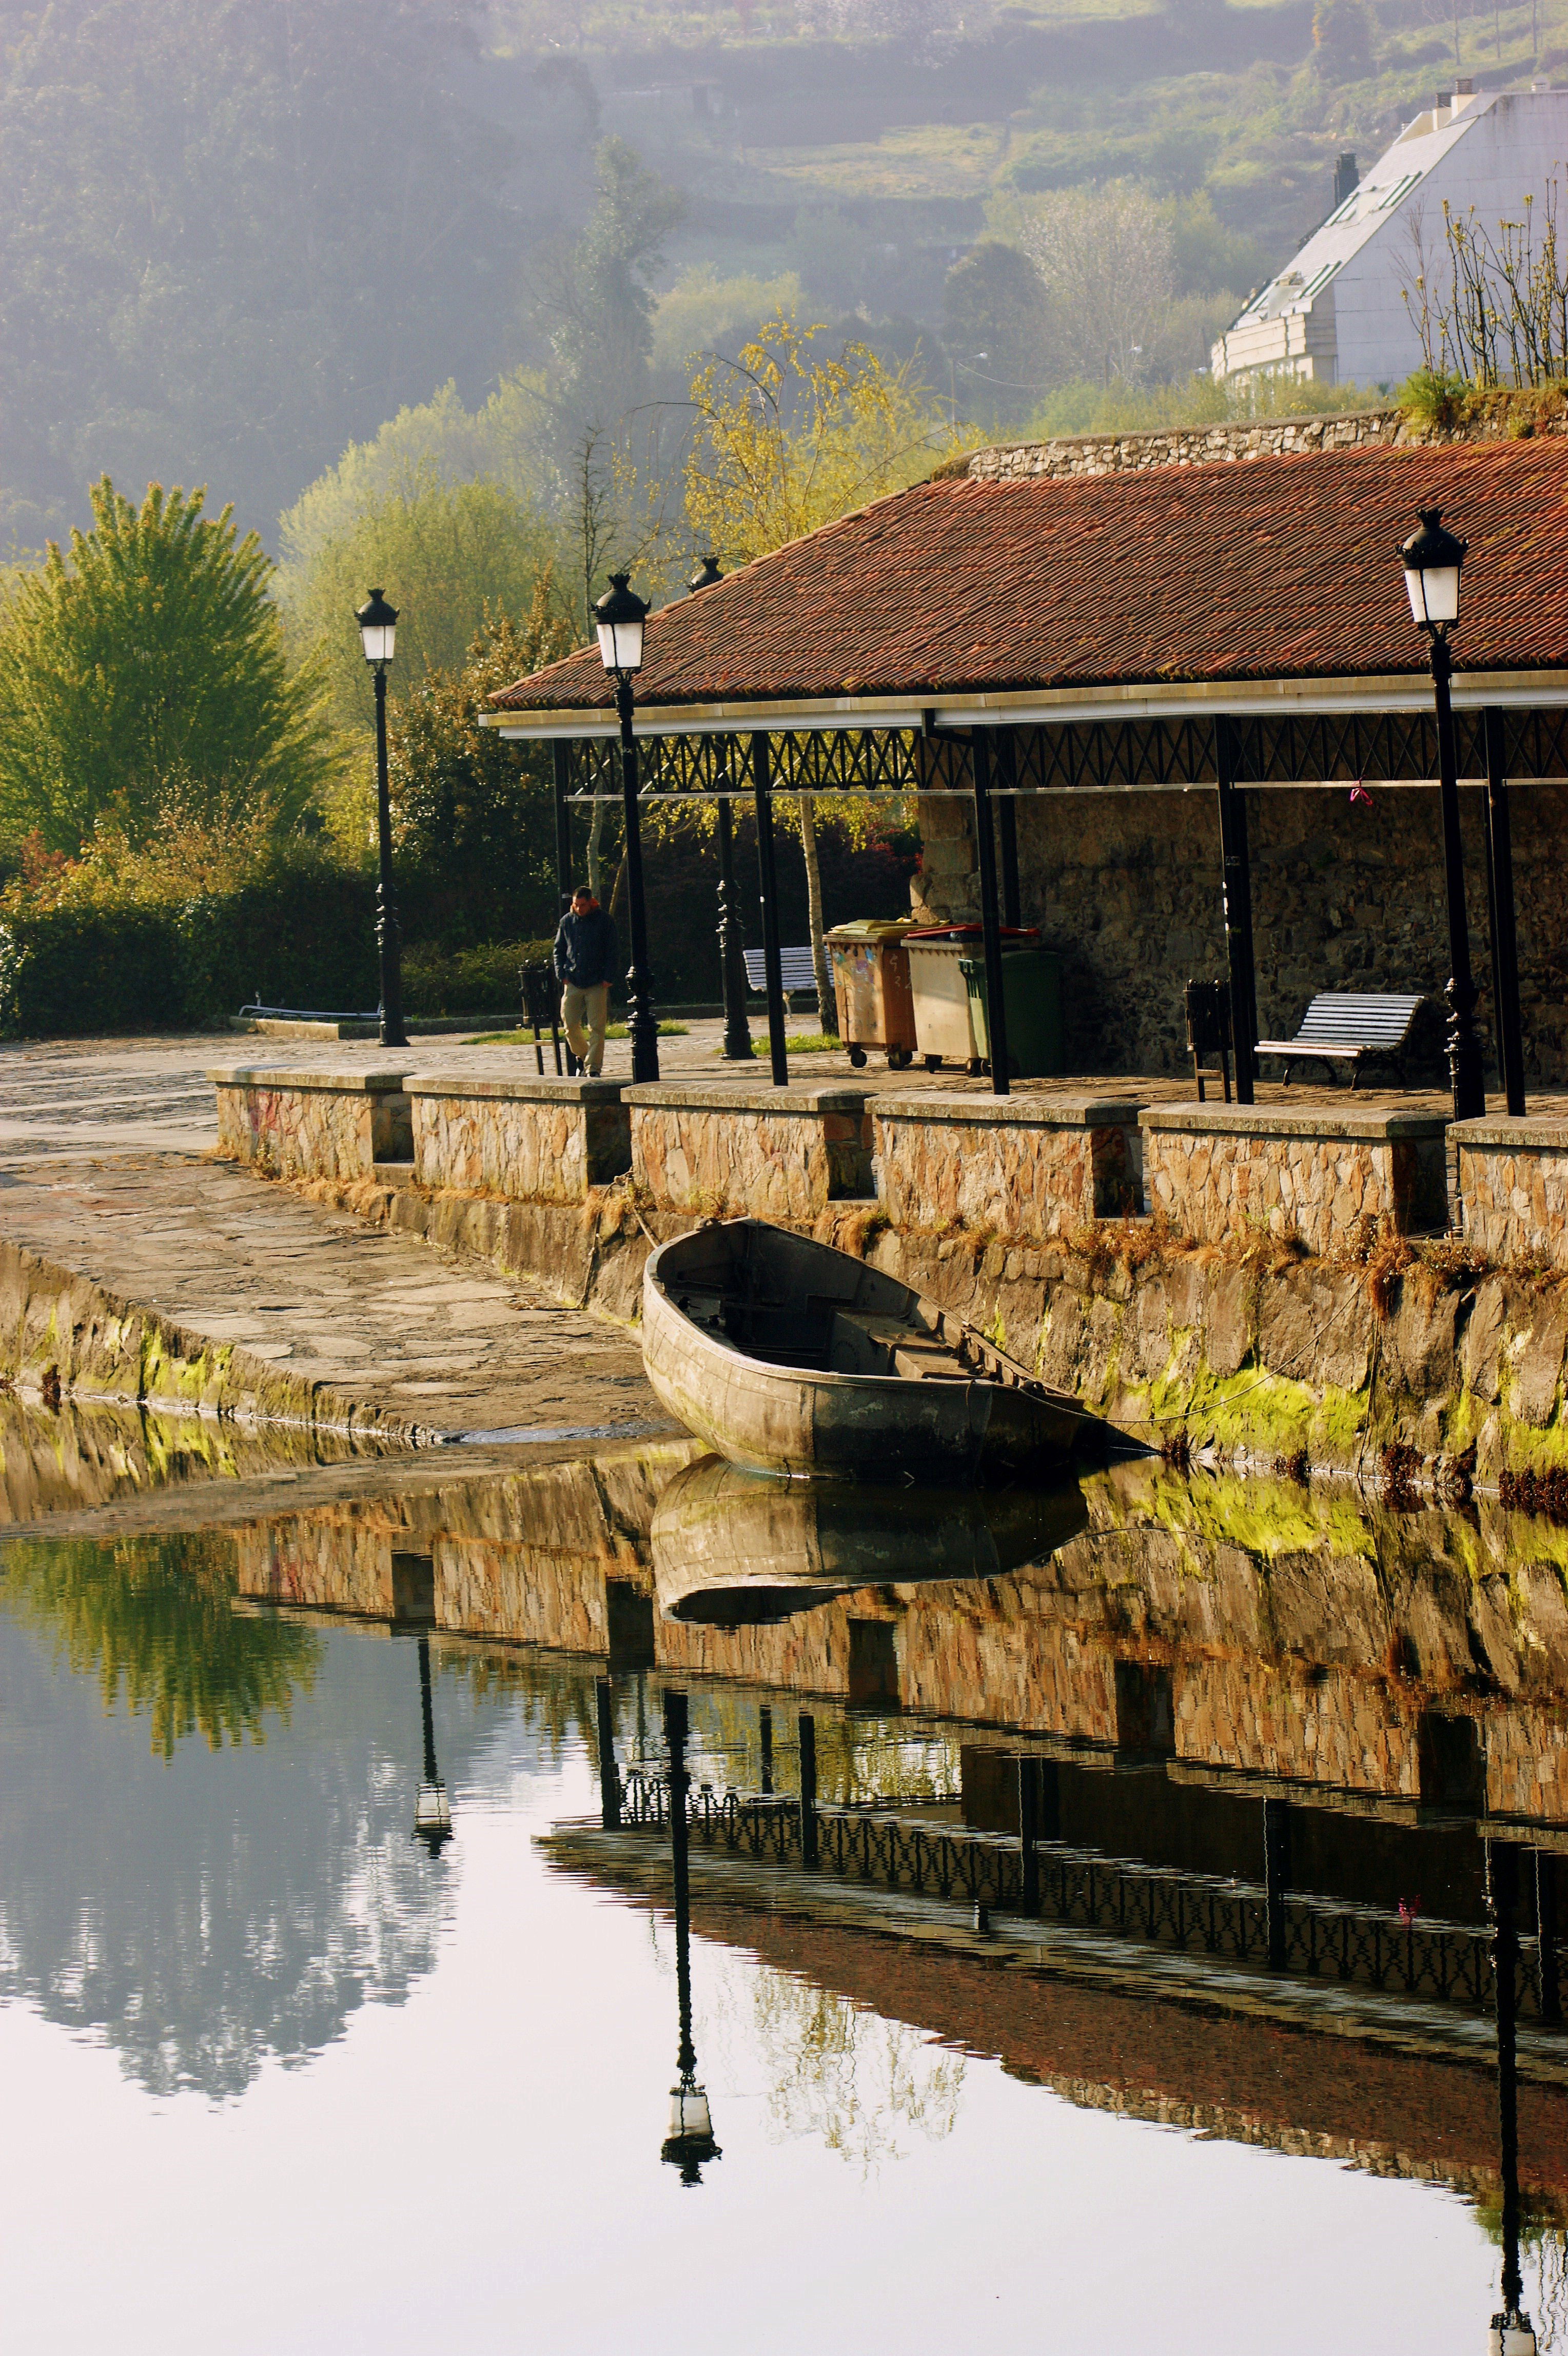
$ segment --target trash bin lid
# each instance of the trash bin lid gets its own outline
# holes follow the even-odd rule
[[[832,927],[823,935],[826,942],[862,942],[908,936],[915,928],[915,919],[880,919],[865,918],[845,922]]]
[[[905,937],[911,941],[949,941],[979,940],[983,937],[983,927],[977,923],[942,926],[922,927],[909,931]],[[998,927],[1002,940],[1026,946],[1037,945],[1040,937],[1037,927]]]

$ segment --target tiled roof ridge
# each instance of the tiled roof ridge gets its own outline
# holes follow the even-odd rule
[[[1371,447],[1435,446],[1520,437],[1520,420],[1510,402],[1488,406],[1452,429],[1423,423],[1397,405],[1292,418],[1242,420],[1189,426],[1143,428],[1052,437],[1044,441],[980,446],[947,461],[929,479],[1013,480],[1068,477],[1251,462],[1260,458]],[[1560,404],[1549,409],[1531,403],[1526,433],[1555,435],[1568,430],[1568,420]]]

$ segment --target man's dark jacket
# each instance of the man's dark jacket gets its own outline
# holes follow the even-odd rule
[[[615,978],[618,954],[616,928],[607,911],[599,907],[579,914],[568,911],[562,918],[553,947],[553,966],[557,978],[565,984],[588,990]]]

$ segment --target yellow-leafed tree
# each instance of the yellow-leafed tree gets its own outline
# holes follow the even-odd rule
[[[734,360],[714,357],[693,379],[690,396],[697,417],[685,474],[686,515],[698,546],[717,555],[727,572],[774,551],[865,504],[918,481],[965,438],[917,380],[908,364],[891,369],[865,344],[849,342],[836,359],[815,348],[822,326],[802,327],[784,313],[764,324]],[[863,841],[873,820],[870,806],[859,796],[799,797],[798,809],[806,867],[812,945],[824,1030],[834,1029],[833,1002],[822,943],[823,917],[814,803]]]

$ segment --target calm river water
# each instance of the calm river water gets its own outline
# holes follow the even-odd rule
[[[179,1534],[19,1536],[0,1549],[0,2186],[7,2345],[56,2351],[545,2350],[949,2351],[1116,2346],[1206,2354],[1222,2335],[1276,2350],[1482,2351],[1498,2295],[1505,2179],[1517,2167],[1522,2292],[1542,2346],[1568,2350],[1562,2224],[1568,2214],[1568,2040],[1552,2019],[1552,1930],[1568,1674],[1563,1532],[1477,1512],[1380,1516],[1349,1494],[1132,1475],[1046,1505],[856,1504],[843,1521],[663,1451],[423,1484]],[[1501,2148],[1491,1956],[1498,1883],[1518,1934],[1518,2152]],[[682,1703],[690,1721],[689,2050],[684,2055],[667,1772]],[[681,2059],[711,2105],[712,2140],[667,2148]],[[1022,1912],[1020,1808],[1036,1832],[1039,1886]],[[814,1863],[803,1853],[800,1789],[815,1753]]]

